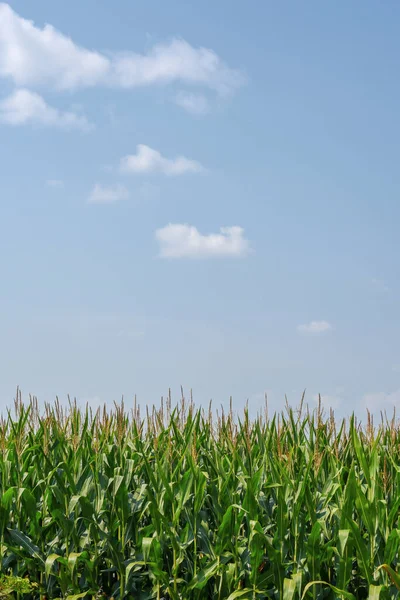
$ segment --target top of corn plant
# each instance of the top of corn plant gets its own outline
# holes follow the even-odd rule
[[[196,409],[192,401],[183,400],[173,408],[170,396],[157,408],[147,409],[142,417],[138,405],[126,413],[123,404],[94,413],[71,402],[67,410],[57,401],[40,412],[35,398],[25,406],[18,392],[14,411],[0,420],[0,546],[1,572],[15,577],[28,578],[33,587],[16,590],[20,596],[43,598],[188,599],[248,599],[397,598],[400,579],[397,575],[400,543],[400,430],[395,418],[383,418],[376,427],[369,413],[364,427],[354,418],[338,423],[332,413],[325,417],[320,405],[313,413],[302,402],[296,411],[287,406],[281,414],[250,419],[247,408],[240,416]]]

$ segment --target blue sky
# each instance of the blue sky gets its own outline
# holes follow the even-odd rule
[[[295,405],[304,389],[312,406],[318,393],[339,412],[391,409],[400,403],[399,241],[399,107],[400,6],[397,2],[324,4],[315,1],[289,6],[283,3],[137,0],[67,2],[18,0],[0,4],[0,255],[2,290],[0,298],[0,399],[3,407],[12,402],[16,386],[47,401],[70,394],[82,402],[112,402],[124,395],[127,405],[135,393],[142,404],[156,402],[170,388],[178,397],[181,383],[200,402],[226,403],[231,395],[238,409],[248,400],[254,412],[267,391],[273,408],[282,408],[284,395]]]

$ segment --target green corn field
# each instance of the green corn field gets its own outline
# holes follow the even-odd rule
[[[18,394],[13,412],[4,415],[0,423],[0,540],[2,576],[27,584],[15,593],[20,598],[77,598],[188,599],[271,599],[399,598],[400,577],[397,573],[400,547],[400,429],[394,417],[374,423],[369,413],[363,426],[353,417],[340,423],[319,408],[312,412],[302,404],[297,411],[286,406],[279,415],[262,415],[252,421],[246,409],[242,416],[199,410],[183,400],[173,410],[170,399],[142,417],[137,406],[126,412],[122,403],[110,411],[80,410],[73,402],[64,410],[58,402],[40,411],[35,400],[24,406]]]

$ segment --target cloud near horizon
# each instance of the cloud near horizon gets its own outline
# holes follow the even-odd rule
[[[204,235],[199,232],[196,227],[185,224],[170,224],[165,227],[157,230],[155,235],[160,247],[160,257],[165,258],[201,258],[224,257],[242,257],[247,255],[250,251],[249,242],[244,236],[244,230],[240,227],[220,227],[220,233]]]

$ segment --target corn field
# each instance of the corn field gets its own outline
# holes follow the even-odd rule
[[[247,409],[242,416],[199,410],[183,400],[172,410],[170,399],[142,417],[137,406],[126,412],[122,403],[109,412],[81,410],[73,403],[65,410],[58,402],[39,411],[35,398],[26,406],[17,395],[14,412],[6,414],[0,422],[0,530],[1,574],[17,578],[29,578],[29,593],[17,593],[18,598],[130,598],[139,600],[162,599],[270,599],[399,598],[397,567],[400,545],[400,430],[395,420],[384,417],[376,426],[368,413],[364,427],[354,418],[337,423],[332,412],[326,417],[320,407],[312,412],[302,404],[297,411],[287,407],[278,415],[263,415],[251,422]]]

